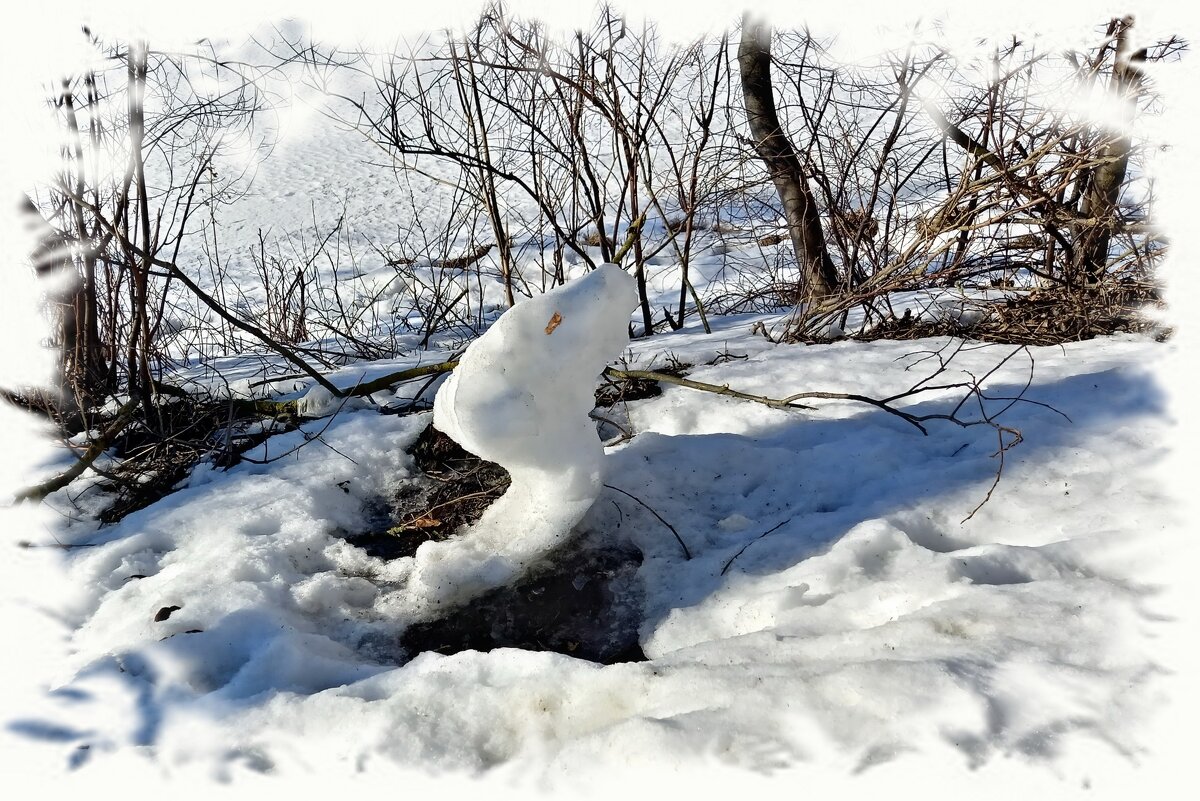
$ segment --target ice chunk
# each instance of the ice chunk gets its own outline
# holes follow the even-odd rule
[[[718,521],[717,525],[724,531],[740,531],[752,525],[754,520],[740,513],[735,513]]]
[[[511,579],[535,558],[564,539],[600,493],[603,450],[588,415],[594,406],[595,378],[628,343],[628,319],[637,302],[634,280],[616,265],[607,265],[546,294],[525,300],[502,315],[492,327],[465,351],[457,368],[435,396],[434,425],[477,456],[503,465],[512,476],[512,486],[465,535],[450,541],[424,543],[417,552],[406,593],[416,615],[437,605],[447,605]]]
[[[364,399],[356,397],[340,398],[336,397],[325,387],[318,385],[314,385],[298,400],[297,407],[298,415],[305,418],[318,418],[330,416],[341,410],[352,410],[365,408],[369,405]]]

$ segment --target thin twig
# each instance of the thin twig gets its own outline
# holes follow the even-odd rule
[[[782,521],[770,529],[744,544],[742,548],[727,561],[720,572],[720,575],[724,575],[732,564],[734,560],[740,556],[750,545],[758,541],[777,530],[790,521],[793,518],[789,518]]]
[[[602,485],[609,489],[619,492],[635,501],[649,511],[672,532],[682,549],[686,560],[690,560],[692,557],[689,550],[676,529],[655,510],[639,498],[624,490],[608,484]]]

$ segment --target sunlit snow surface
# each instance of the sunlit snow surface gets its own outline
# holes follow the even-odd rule
[[[45,741],[67,763],[86,766],[132,748],[172,770],[304,772],[306,766],[349,772],[379,764],[541,777],[568,783],[633,765],[675,766],[719,762],[762,772],[816,764],[849,772],[922,753],[973,766],[1010,757],[1080,776],[1098,759],[1136,760],[1146,717],[1157,708],[1156,671],[1142,644],[1164,627],[1150,612],[1151,591],[1137,579],[1171,513],[1151,471],[1170,432],[1150,370],[1170,346],[1128,335],[1030,352],[1037,366],[1029,398],[1058,408],[1018,404],[1005,419],[1026,437],[1006,458],[1004,478],[974,518],[960,523],[986,495],[997,466],[994,431],[933,423],[927,438],[891,414],[848,403],[829,404],[816,413],[787,412],[675,387],[627,409],[637,436],[603,456],[604,480],[636,495],[674,525],[694,556],[687,561],[672,534],[644,508],[606,489],[577,529],[642,548],[645,607],[640,640],[650,662],[601,666],[566,656],[509,649],[407,658],[395,645],[413,607],[406,593],[412,562],[375,560],[337,536],[362,527],[365,510],[409,474],[408,446],[431,417],[342,410],[317,441],[270,465],[198,471],[181,491],[111,527],[61,526],[53,535],[72,550],[33,548],[18,552],[29,571],[53,571],[60,558],[80,595],[58,623],[72,651],[22,709],[6,710],[8,736]],[[945,340],[778,347],[751,333],[745,320],[725,320],[713,335],[689,332],[635,344],[627,357],[649,367],[664,348],[686,361],[722,363],[693,370],[692,378],[776,396],[811,388],[887,396],[913,383]],[[1025,383],[1029,363],[1016,358],[988,384],[993,395],[1010,395]],[[993,346],[959,354],[960,367],[982,375],[1006,350]],[[539,519],[546,499],[514,495],[506,511],[513,521]],[[500,438],[531,424],[508,407],[487,434]],[[270,439],[255,458],[281,453],[302,440],[299,432]],[[921,412],[946,411],[957,399],[950,394],[921,401]],[[160,608],[181,607],[157,623]]]
[[[405,452],[434,415],[394,416],[309,393],[307,411],[339,413],[270,439],[246,456],[263,461],[305,445],[278,462],[197,469],[178,492],[108,528],[80,521],[66,492],[51,499],[62,513],[46,530],[20,533],[40,547],[6,550],[5,560],[46,587],[18,611],[61,639],[61,649],[24,671],[37,691],[2,711],[0,751],[54,753],[55,765],[83,772],[133,754],[171,772],[231,776],[258,770],[293,776],[403,768],[538,777],[569,786],[644,765],[670,771],[717,763],[759,773],[827,767],[845,776],[922,756],[973,768],[1013,760],[1079,782],[1107,763],[1140,760],[1149,716],[1167,714],[1146,644],[1173,625],[1159,618],[1142,568],[1163,558],[1157,534],[1177,522],[1154,471],[1173,434],[1152,371],[1174,346],[1122,335],[1030,352],[1036,363],[1028,398],[1053,406],[1017,405],[1003,419],[1024,435],[989,502],[963,522],[989,492],[998,464],[994,431],[932,422],[927,436],[885,412],[848,402],[789,412],[676,387],[622,410],[636,436],[604,454],[554,427],[520,483],[476,526],[474,545],[427,547],[414,559],[383,562],[346,542],[413,469]],[[567,520],[585,514],[575,530],[598,541],[630,541],[644,552],[641,646],[650,661],[603,666],[557,654],[512,650],[409,657],[396,643],[408,623],[459,592],[427,592],[436,562],[479,586],[508,576],[524,554],[552,546]],[[411,191],[435,217],[439,201],[421,181],[402,186],[365,163],[371,149],[329,126],[313,125],[286,136],[220,230],[233,282],[253,286],[248,254],[260,225],[280,235],[329,224],[341,214],[380,242],[411,223],[403,201]],[[756,321],[778,330],[781,316],[714,316],[712,335],[687,330],[634,343],[624,354],[635,367],[661,368],[669,356],[698,365],[688,377],[774,397],[811,389],[889,396],[925,377],[946,340],[777,346],[750,331]],[[587,357],[508,350],[485,361],[540,370],[572,415],[586,415],[592,378],[624,342],[624,328],[590,336],[574,327],[594,312],[584,300],[566,310],[535,297],[524,337],[588,351]],[[552,418],[521,412],[522,382],[468,391],[461,377],[442,384],[439,405],[486,407],[489,391],[508,399],[475,436],[518,443]],[[702,241],[690,266],[699,292],[734,293],[776,250],[724,253],[724,243]],[[448,356],[447,350],[415,351],[420,333],[404,333],[397,344],[412,355],[346,367],[333,378],[342,387]],[[380,256],[365,250],[352,299],[387,310],[401,289]],[[220,363],[223,376],[192,375],[217,391],[244,391],[264,377],[264,358],[232,357]],[[646,265],[649,298],[656,310],[678,297],[679,265],[661,256]],[[990,379],[992,395],[1012,395],[1029,377],[1023,356]],[[982,375],[1009,351],[999,346],[960,353],[955,366]],[[648,510],[618,491],[603,489],[593,504],[597,472],[672,523],[694,558]],[[560,447],[586,468],[561,477],[548,467]],[[923,396],[921,413],[950,411],[959,396]],[[479,302],[491,314],[504,295],[491,274]],[[281,378],[258,391],[304,395],[304,383]],[[897,313],[931,303],[915,293],[893,300]],[[507,553],[490,576],[470,557]],[[566,274],[584,275],[583,263],[566,253]],[[553,334],[544,334],[554,310],[564,318]],[[17,662],[29,659],[20,643],[9,643]]]

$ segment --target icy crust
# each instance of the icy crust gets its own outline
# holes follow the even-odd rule
[[[603,449],[588,414],[594,407],[594,379],[628,343],[628,319],[637,302],[634,279],[615,265],[603,265],[592,273],[510,309],[464,353],[457,368],[437,393],[434,408],[434,425],[476,456],[498,463],[509,471],[513,484],[465,535],[445,542],[426,542],[417,551],[403,600],[414,617],[510,580],[533,558],[562,541],[600,495]]]

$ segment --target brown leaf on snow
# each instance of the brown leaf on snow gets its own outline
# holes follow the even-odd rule
[[[161,622],[167,620],[174,611],[181,609],[181,607],[176,605],[161,607],[154,617],[154,622]]]
[[[561,314],[557,311],[555,311],[545,328],[545,333],[548,335],[552,334],[561,323],[563,319]]]

